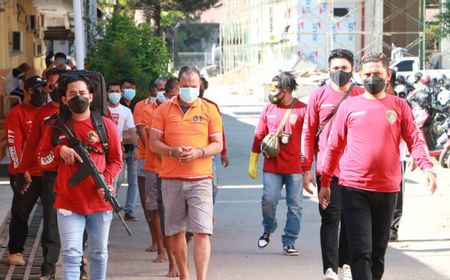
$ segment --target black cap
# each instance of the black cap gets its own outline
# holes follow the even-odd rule
[[[44,80],[40,79],[42,78],[38,76],[32,76],[25,81],[24,86],[25,89],[29,89],[29,88],[42,86],[44,84]]]

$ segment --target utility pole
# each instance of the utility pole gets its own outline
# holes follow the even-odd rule
[[[76,60],[77,69],[82,70],[84,69],[85,57],[85,50],[84,29],[82,15],[82,8],[81,1],[83,0],[73,0],[74,19],[75,31],[75,38]]]

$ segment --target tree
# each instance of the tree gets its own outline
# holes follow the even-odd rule
[[[169,56],[164,46],[162,38],[154,35],[149,24],[143,24],[136,26],[133,19],[125,14],[122,13],[113,17],[107,21],[104,36],[99,40],[90,48],[87,59],[89,69],[101,72],[107,81],[118,81],[125,78],[133,78],[137,83],[137,91],[139,96],[145,96],[148,84],[151,79],[168,74],[167,67],[169,60]]]
[[[222,4],[218,4],[220,0],[129,0],[128,5],[132,8],[137,8],[144,9],[149,19],[152,19],[155,27],[155,35],[161,35],[161,14],[163,11],[168,12],[175,12],[173,13],[182,12],[185,22],[190,19],[199,17],[201,13],[210,8],[219,6]]]
[[[436,16],[438,29],[438,32],[434,32],[432,33],[435,38],[439,40],[443,39],[450,35],[450,1],[443,1],[442,6],[443,4],[441,11],[443,11]]]

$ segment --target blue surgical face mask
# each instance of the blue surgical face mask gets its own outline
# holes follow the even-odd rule
[[[128,100],[132,100],[134,98],[136,94],[136,90],[134,89],[125,89],[123,90],[124,92],[124,98]]]
[[[165,95],[165,92],[163,91],[158,91],[157,94],[156,99],[157,97],[157,100],[161,103],[163,103],[169,100],[167,98]]]
[[[198,98],[199,94],[199,88],[180,88],[179,94],[182,101],[189,104],[192,103]]]
[[[115,104],[119,103],[121,96],[121,94],[117,92],[111,92],[109,93],[108,94],[108,98],[111,103]]]
[[[153,104],[156,103],[157,98],[155,97],[151,97],[148,99],[151,101],[149,102]]]

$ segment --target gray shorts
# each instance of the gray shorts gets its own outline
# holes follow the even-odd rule
[[[144,207],[146,211],[149,211],[158,210],[157,199],[157,174],[153,172],[147,171],[144,170],[144,175],[145,181],[144,196],[145,194],[144,203]]]
[[[207,179],[196,181],[188,181],[169,179],[162,179],[162,195],[165,212],[165,236],[171,236],[182,231],[187,231],[193,233],[213,234],[213,212],[212,189],[212,179]]]
[[[137,162],[137,176],[141,177],[145,177],[144,170],[145,172],[144,167],[144,159],[138,159]]]

